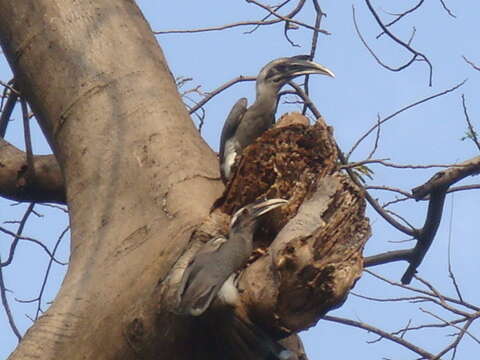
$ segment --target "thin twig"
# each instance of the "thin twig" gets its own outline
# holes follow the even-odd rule
[[[257,77],[251,76],[242,76],[242,75],[235,78],[222,85],[213,91],[208,93],[208,95],[200,101],[194,106],[190,109],[189,113],[192,114],[202,107],[209,101],[214,97],[228,88],[237,83],[247,81],[255,81]]]
[[[290,2],[290,0],[287,0],[282,3],[276,6],[274,6],[274,9],[277,11]],[[248,31],[245,31],[244,34],[250,34],[256,31],[262,24],[256,24],[253,29]],[[259,21],[263,22],[269,18],[272,17],[272,14],[268,14],[266,15]]]
[[[255,4],[256,5],[262,8],[267,11],[274,16],[284,21],[290,22],[297,25],[304,27],[313,31],[317,31],[326,35],[330,35],[331,34],[327,31],[310,25],[293,19],[291,15],[284,16],[280,14],[277,13],[268,6],[261,3],[255,0],[246,0],[246,2]],[[302,6],[303,8],[303,2],[304,4],[305,0],[301,0]]]
[[[37,298],[38,301],[36,314],[35,316],[35,320],[37,320],[39,315],[42,310],[41,309],[42,298],[45,290],[47,281],[49,277],[50,271],[53,264],[53,260],[56,252],[62,240],[71,227],[67,226],[62,232],[58,238],[56,242],[52,252],[52,256],[49,261],[42,284],[40,290],[39,294]]]
[[[434,355],[415,345],[400,337],[392,335],[380,329],[368,324],[361,322],[334,316],[326,315],[322,319],[329,321],[347,325],[363,329],[376,334],[384,338],[399,344],[423,357],[427,359],[433,359]]]
[[[20,92],[16,89],[14,87],[10,82],[8,83],[6,83],[0,80],[0,85],[5,87],[7,88],[18,96],[20,96]]]
[[[26,101],[22,97],[21,103],[24,130],[24,134],[26,153],[27,166],[26,175],[27,185],[30,185],[34,181],[35,175],[34,160],[32,146],[30,126],[30,122],[28,113],[28,109]]]
[[[5,262],[0,263],[0,267],[4,267],[10,264],[13,259],[14,252],[19,240],[22,240],[32,242],[41,247],[47,254],[51,258],[57,263],[61,265],[65,265],[68,263],[64,263],[54,258],[49,249],[43,243],[38,240],[29,237],[19,236],[18,232],[17,234],[16,234],[0,226],[0,231],[14,237],[14,240],[11,245],[10,250],[9,256]]]
[[[377,114],[377,128],[374,145],[373,148],[367,158],[367,159],[371,159],[375,153],[378,148],[378,147],[380,136],[381,125],[380,120],[380,116],[381,115]]]
[[[20,343],[22,337],[17,327],[15,322],[14,317],[11,311],[6,294],[6,288],[5,283],[3,277],[3,270],[1,266],[0,267],[0,294],[2,302],[3,307],[7,316],[8,321],[13,332],[17,338],[17,339]],[[0,264],[1,262],[1,257],[0,259]]]
[[[10,247],[9,256],[5,262],[0,262],[0,268],[8,265],[12,262],[16,247],[20,239],[22,238],[21,235],[29,217],[32,213],[35,205],[35,203],[30,203],[21,220],[20,220],[18,229],[16,234],[0,227],[0,231],[2,231],[10,235],[14,238]]]
[[[454,18],[456,18],[456,14],[455,16],[452,11],[447,7],[444,1],[445,0],[439,0],[443,8],[448,14],[450,16]]]
[[[464,94],[461,95],[462,101],[462,105],[465,118],[466,121],[468,126],[469,132],[469,137],[476,145],[479,150],[480,150],[480,143],[475,130],[470,120],[466,105],[465,98]]]
[[[473,62],[468,59],[464,56],[461,57],[466,61],[464,62],[466,62],[473,68],[478,71],[480,71],[480,66],[477,65]]]
[[[232,28],[243,26],[253,26],[251,25],[260,26],[271,25],[283,22],[285,18],[289,19],[297,14],[303,7],[306,0],[300,0],[295,8],[291,12],[284,16],[284,18],[276,16],[277,19],[266,21],[261,20],[247,21],[238,22],[219,26],[210,27],[195,29],[186,29],[184,30],[180,29],[161,31],[157,31],[153,33],[157,35],[168,34],[176,34],[181,33],[185,34],[194,33],[215,31],[219,31]],[[269,15],[275,15],[271,11]]]
[[[400,283],[396,281],[391,280],[372,271],[364,268],[364,272],[390,285],[401,288],[407,290],[433,297],[438,296],[434,292],[414,287],[410,285]],[[464,307],[470,309],[476,313],[480,313],[480,307],[474,305],[460,300],[456,298],[453,298],[442,294],[444,300]]]
[[[465,80],[449,89],[443,91],[432,95],[415,102],[404,107],[398,110],[379,121],[362,135],[352,147],[350,151],[347,153],[346,158],[348,159],[356,148],[358,147],[363,140],[379,126],[403,112],[419,105],[427,102],[438,97],[445,95],[456,90],[465,84],[466,78]]]
[[[355,28],[358,35],[363,44],[379,64],[380,65],[388,70],[396,72],[401,71],[408,67],[416,61],[418,60],[425,61],[429,68],[429,86],[432,86],[433,68],[428,58],[423,54],[413,49],[409,44],[404,42],[391,33],[386,26],[382,22],[378,15],[375,11],[371,5],[369,0],[365,0],[367,6],[374,17],[378,24],[385,34],[412,54],[411,59],[404,64],[397,67],[393,67],[389,66],[382,62],[369,46],[361,34],[356,19],[355,12],[355,8],[356,7],[352,6],[353,12],[353,19]]]
[[[0,138],[4,138],[6,133],[7,128],[10,120],[11,115],[15,106],[16,102],[18,98],[18,94],[17,93],[13,91],[9,91],[9,94],[7,100],[0,116]]]
[[[321,24],[322,19],[325,15],[321,9],[318,0],[313,0],[313,3],[316,15],[315,22],[315,28],[319,29]],[[318,43],[319,35],[319,31],[317,30],[313,32],[310,50],[310,59],[314,59]],[[309,82],[310,76],[306,74],[305,78],[304,85],[305,92],[308,97],[309,94]],[[302,110],[302,114],[305,115],[308,107],[305,103]]]
[[[420,0],[415,6],[399,14],[396,14],[396,19],[384,25],[387,27],[389,27],[391,26],[400,20],[407,15],[412,13],[416,11],[423,3],[426,0]],[[385,32],[381,32],[376,38],[379,39],[383,34],[384,36]]]

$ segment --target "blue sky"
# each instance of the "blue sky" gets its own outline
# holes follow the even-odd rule
[[[457,18],[449,17],[438,1],[426,2],[418,11],[392,27],[392,31],[404,40],[408,39],[414,26],[417,32],[411,45],[429,58],[433,66],[433,86],[428,85],[428,68],[424,62],[417,62],[402,72],[391,72],[380,67],[359,40],[352,21],[352,4],[356,10],[358,25],[369,44],[386,63],[396,67],[409,59],[410,54],[387,38],[374,39],[380,31],[363,1],[321,1],[322,9],[329,15],[322,22],[322,27],[330,32],[330,36],[320,35],[316,60],[330,68],[336,75],[335,79],[318,76],[311,79],[312,97],[328,123],[332,126],[340,147],[346,152],[364,132],[376,122],[377,116],[384,117],[409,104],[468,80],[459,90],[403,113],[384,124],[375,158],[389,158],[391,162],[406,164],[449,164],[462,161],[479,154],[471,141],[460,141],[466,129],[460,94],[465,94],[470,117],[475,125],[479,126],[480,110],[477,105],[480,73],[474,70],[462,59],[462,54],[480,65],[477,28],[480,5],[475,2],[460,5],[452,1],[447,3]],[[249,27],[207,33],[157,36],[175,76],[192,77],[191,87],[201,85],[204,91],[210,91],[238,75],[255,75],[265,63],[275,58],[309,52],[311,33],[307,30],[290,31],[290,36],[302,47],[291,47],[283,36],[283,25],[259,28],[254,34],[243,34]],[[440,290],[451,296],[455,295],[447,274],[449,239],[451,243],[452,265],[466,300],[474,304],[480,304],[476,275],[480,269],[476,254],[480,251],[475,225],[478,215],[479,191],[456,192],[447,197],[443,221],[431,250],[419,270],[421,276],[431,281]],[[138,3],[154,31],[203,27],[259,18],[265,14],[254,6],[240,1],[181,1],[165,3],[143,0]],[[310,359],[326,358],[331,359],[364,358],[416,359],[415,354],[385,340],[371,344],[365,343],[378,337],[365,331],[321,320],[316,327],[302,334]],[[4,270],[11,306],[22,333],[32,324],[25,314],[34,315],[35,306],[17,303],[14,298],[31,298],[37,296],[48,259],[33,245],[22,242],[13,265]],[[453,317],[428,304],[382,303],[367,301],[351,295],[345,305],[330,314],[370,323],[388,331],[399,330],[411,320],[415,323],[439,321],[419,309],[428,309],[448,319]],[[234,102],[245,95],[252,103],[254,96],[254,83],[248,82],[232,87],[208,103],[203,137],[216,150],[225,116]],[[424,182],[439,169],[417,170],[398,170],[373,164],[374,178],[369,184],[397,187],[408,190]],[[45,217],[32,219],[24,234],[43,240],[51,249],[68,221],[60,210],[38,207]],[[365,250],[366,255],[412,246],[413,242],[395,243],[407,239],[388,225],[369,208],[373,234]],[[353,290],[364,295],[382,297],[408,296],[407,292],[386,286],[366,273]],[[411,332],[406,339],[434,353],[451,340],[447,335],[454,330],[445,331]],[[391,207],[418,227],[423,223],[426,208],[424,203],[408,202]],[[0,359],[5,358],[17,344],[6,322],[4,312],[0,311]],[[393,19],[387,14],[404,11],[416,2],[377,1],[374,6],[385,21]],[[20,219],[26,205],[12,206],[8,201],[0,200],[0,221]],[[44,298],[45,303],[53,300],[65,267],[55,265]],[[473,359],[480,345],[467,336],[458,350],[456,359]],[[373,271],[398,281],[406,267],[403,263],[375,267]],[[21,121],[13,121],[6,138],[22,148]],[[375,138],[369,137],[352,156],[353,161],[363,160],[371,149]],[[49,149],[37,129],[34,138],[34,148],[37,153],[48,153]],[[0,63],[0,79],[6,81],[11,77],[4,59]],[[310,4],[300,15],[300,20],[312,22],[312,9]],[[59,252],[59,259],[68,260],[68,241],[64,241]],[[0,255],[4,258],[8,250],[6,238],[1,234]],[[395,196],[375,191],[374,196],[384,201]],[[282,106],[278,113],[299,110],[298,106]],[[472,334],[480,335],[480,325],[470,328]],[[7,228],[16,229],[13,224],[3,224]],[[476,182],[474,177],[461,184]]]

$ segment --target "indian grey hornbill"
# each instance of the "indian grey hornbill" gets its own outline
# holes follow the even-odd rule
[[[252,253],[253,245],[253,236],[261,216],[288,202],[283,199],[272,199],[264,201],[257,201],[241,208],[232,217],[229,228],[228,238],[222,236],[213,238],[203,245],[191,261],[185,270],[179,285],[177,301],[177,312],[196,317],[204,314],[216,296],[224,304],[234,307],[239,302],[239,294],[235,284],[234,273],[244,265]],[[222,338],[222,353],[225,359],[254,358],[270,360],[281,359],[287,360],[296,359],[296,355],[291,351],[286,349],[258,327],[239,318],[232,311],[227,316],[229,324],[226,331],[219,330],[218,338]],[[224,320],[216,323],[217,328],[221,329],[221,324]]]
[[[179,313],[189,314],[193,316],[198,316],[204,313],[220,290],[225,290],[220,294],[227,303],[234,301],[231,295],[232,282],[225,282],[229,277],[243,266],[251,255],[253,248],[253,236],[261,216],[288,202],[283,199],[271,199],[263,201],[257,201],[241,208],[232,216],[229,228],[228,238],[221,236],[213,238],[203,245],[190,262],[183,274],[179,286],[177,303]],[[222,289],[224,282],[226,286]]]
[[[231,175],[231,168],[235,161],[236,156],[247,146],[274,124],[279,90],[290,80],[301,75],[316,74],[321,74],[334,77],[334,73],[327,68],[310,60],[310,55],[301,55],[290,57],[280,58],[272,61],[263,67],[256,78],[256,101],[247,109],[247,98],[242,98],[237,101],[231,110],[224,124],[221,135],[219,152],[221,176],[224,181],[228,180]]]

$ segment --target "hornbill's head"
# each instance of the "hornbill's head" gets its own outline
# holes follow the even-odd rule
[[[277,198],[263,201],[256,201],[245,206],[238,210],[232,217],[230,224],[230,233],[244,230],[248,230],[253,231],[256,224],[259,218],[263,215],[269,212],[278,207],[283,205],[289,201]]]
[[[257,77],[257,89],[261,90],[263,88],[268,87],[277,91],[290,80],[298,76],[312,74],[320,74],[335,77],[334,73],[324,66],[311,61],[309,55],[299,55],[297,56],[281,58],[272,61],[262,68]]]

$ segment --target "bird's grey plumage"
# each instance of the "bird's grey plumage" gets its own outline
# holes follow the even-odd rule
[[[234,135],[237,128],[247,109],[247,105],[248,103],[246,98],[240,98],[232,108],[225,122],[222,130],[219,153],[222,158],[220,162],[221,166],[221,174],[224,179],[228,179],[230,176],[230,171],[235,159],[235,150],[241,146],[235,139],[233,135]]]
[[[210,240],[198,251],[185,270],[180,283],[178,293],[177,308],[178,312],[198,316],[206,311],[228,277],[243,266],[248,259],[252,251],[252,241],[258,218],[262,215],[288,202],[282,199],[272,199],[264,201],[252,203],[238,210],[233,216],[230,224],[228,238],[222,237],[217,237]]]
[[[311,74],[322,74],[334,77],[334,74],[328,68],[309,60],[309,55],[301,55],[292,57],[276,59],[264,66],[258,74],[256,82],[256,100],[247,110],[247,102],[245,98],[240,99],[233,107],[225,121],[220,140],[220,168],[222,177],[225,181],[229,179],[231,175],[231,168],[235,161],[236,156],[240,154],[242,150],[273,125],[275,118],[278,92],[287,82],[297,76]]]
[[[234,315],[231,322],[229,324],[233,330],[228,334],[229,336],[225,339],[224,358],[232,360],[241,359],[281,360],[299,360],[294,352],[286,348],[257,326],[247,323],[238,317]]]
[[[234,273],[243,266],[251,254],[253,236],[260,216],[286,203],[284,199],[272,199],[264,201],[257,201],[241,208],[232,217],[230,224],[228,237],[219,236],[211,239],[198,251],[185,270],[179,286],[177,308],[178,312],[196,317],[203,314],[209,307],[215,297],[229,305],[236,306],[238,299],[238,291],[234,282]],[[235,312],[227,307],[219,307],[207,317],[199,317],[197,321],[204,322],[209,328],[213,330],[214,358],[234,360],[254,359],[265,360],[298,360],[294,352],[287,349],[257,326],[238,317]]]

